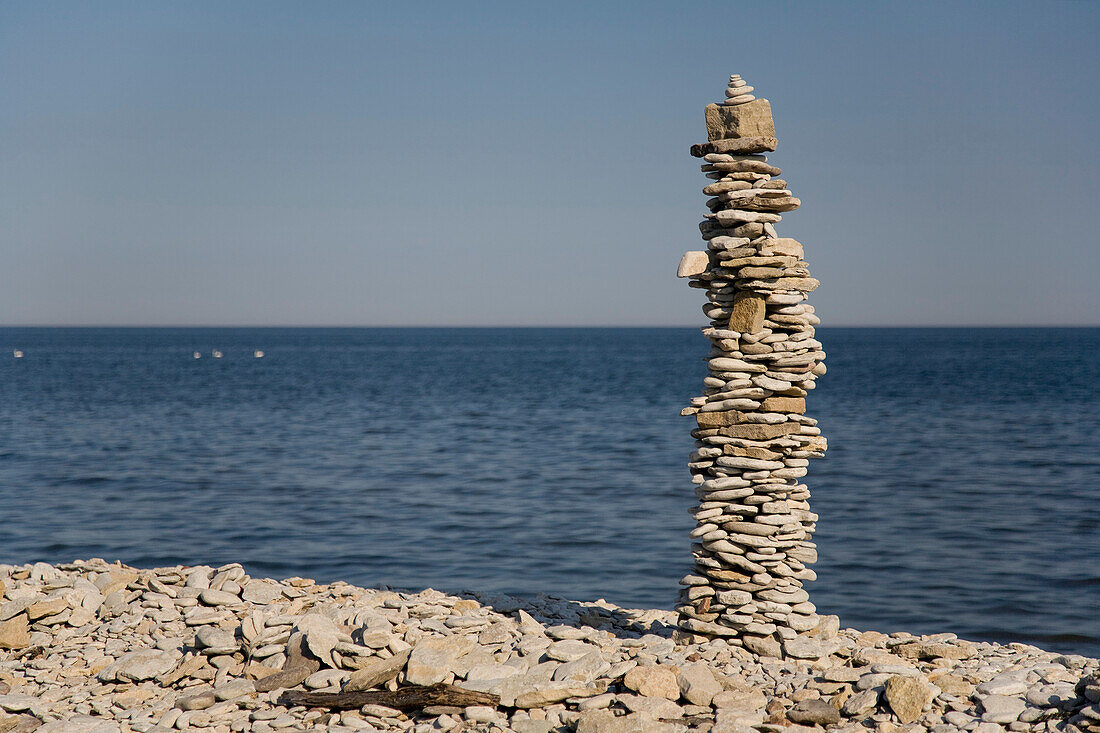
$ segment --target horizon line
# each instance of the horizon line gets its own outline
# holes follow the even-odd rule
[[[662,328],[675,329],[688,328],[701,330],[709,326],[694,324],[528,324],[452,324],[446,325],[416,324],[375,324],[371,325],[331,324],[8,324],[0,324],[0,329],[163,329],[239,329],[243,328],[266,329],[551,329],[651,329]],[[915,329],[948,328],[988,329],[1011,328],[1100,329],[1099,322],[1094,324],[1041,323],[995,324],[838,324],[817,325],[813,328],[911,328]]]

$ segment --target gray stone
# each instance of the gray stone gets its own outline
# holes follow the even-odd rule
[[[676,676],[682,698],[695,705],[710,706],[714,696],[723,691],[723,687],[707,664],[691,664],[681,668]]]
[[[209,606],[232,605],[241,603],[241,599],[237,596],[231,593],[225,591],[210,589],[209,588],[202,591],[199,596],[201,602]]]
[[[101,717],[77,714],[61,720],[51,721],[37,728],[37,733],[118,733],[121,729],[118,723]]]
[[[241,596],[246,601],[253,603],[264,605],[270,604],[283,597],[282,588],[278,585],[269,581],[259,580],[252,580],[244,585]]]
[[[213,626],[201,626],[196,633],[195,643],[197,648],[201,649],[204,654],[210,656],[235,653],[240,647],[232,632]]]
[[[350,678],[343,688],[345,692],[360,691],[373,689],[382,685],[397,677],[409,660],[411,653],[411,649],[388,658],[371,660],[367,665],[352,673]]]
[[[179,659],[178,655],[156,649],[147,649],[131,652],[124,655],[100,671],[97,677],[101,682],[138,682],[153,679],[171,670]]]
[[[869,689],[858,692],[844,702],[840,711],[846,716],[851,717],[862,717],[871,713],[878,705],[880,694],[877,689]]]
[[[593,650],[578,659],[559,665],[551,678],[555,681],[564,681],[577,682],[583,684],[590,684],[602,673],[610,669],[611,665],[605,660],[599,650]]]
[[[451,636],[440,638],[431,638],[423,640],[414,647],[407,664],[406,677],[409,684],[422,685],[429,685],[441,682],[452,672],[456,660],[473,649],[475,644],[467,638],[459,636]]]
[[[673,733],[682,729],[672,724],[661,722],[640,713],[634,713],[624,716],[616,716],[613,711],[604,709],[583,711],[577,721],[576,733]]]
[[[1021,695],[1027,692],[1029,685],[1019,679],[1008,677],[996,677],[996,678],[980,684],[975,688],[975,692],[980,696],[987,695]]]
[[[841,719],[840,712],[830,704],[821,699],[813,699],[800,701],[792,709],[787,712],[787,716],[792,722],[799,723],[825,726],[838,723]]]
[[[209,688],[194,690],[188,690],[185,694],[176,699],[175,707],[184,711],[195,710],[202,710],[213,706],[217,701],[214,691]]]
[[[243,696],[252,694],[256,690],[254,682],[251,680],[238,678],[229,681],[215,688],[213,692],[217,701],[224,701],[233,700]]]
[[[789,657],[799,659],[818,659],[828,656],[835,649],[835,645],[827,642],[812,638],[796,637],[784,640],[782,646],[784,654]]]
[[[1027,704],[1020,698],[996,694],[980,696],[980,703],[983,711],[981,718],[982,722],[1005,724],[1016,721],[1025,708]]]
[[[340,634],[333,620],[319,613],[309,613],[302,617],[295,626],[296,630],[303,635],[305,647],[316,659],[331,667],[337,666],[331,653],[340,640]]]
[[[564,662],[569,662],[577,660],[583,657],[597,648],[580,640],[572,639],[568,639],[552,643],[546,650],[546,655],[551,659]]]

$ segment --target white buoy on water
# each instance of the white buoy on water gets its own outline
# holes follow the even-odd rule
[[[263,358],[265,353],[261,350],[255,350],[254,353],[254,358]]]
[[[223,355],[221,351],[217,350],[213,350],[212,353],[213,358],[222,358]]]
[[[201,352],[197,351],[193,352],[193,358],[196,359],[200,359],[201,357]]]

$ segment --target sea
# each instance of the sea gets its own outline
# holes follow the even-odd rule
[[[473,590],[608,601],[628,607],[673,607],[679,579],[690,570],[693,487],[687,469],[693,420],[678,413],[701,388],[708,342],[693,328],[347,328],[1,328],[0,333],[0,564],[99,557],[139,566],[242,563],[253,576],[299,576],[412,589]],[[820,612],[838,614],[843,625],[886,632],[955,633],[967,639],[1034,644],[1060,653],[1100,654],[1100,329],[938,329],[820,328],[828,369],[806,401],[829,443],[827,457],[812,461],[807,481],[818,520],[818,579],[807,586]]]

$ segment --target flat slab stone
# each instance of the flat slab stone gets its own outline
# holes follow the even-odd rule
[[[754,137],[734,138],[718,140],[692,145],[690,149],[690,154],[695,157],[702,157],[709,154],[719,153],[734,154],[751,154],[776,151],[779,142],[776,137],[755,136]]]

